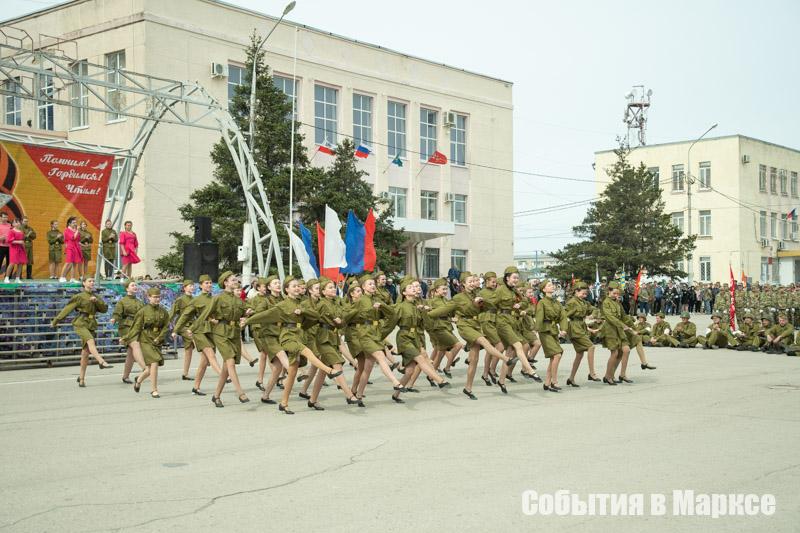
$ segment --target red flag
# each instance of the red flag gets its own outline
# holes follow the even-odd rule
[[[574,287],[575,283],[575,280],[574,273],[572,273],[571,278],[571,283],[570,288]]]
[[[643,268],[640,267],[636,280],[635,285],[633,300],[633,306],[637,305],[638,300],[638,296],[640,289],[640,284],[643,271]]]
[[[317,220],[316,227],[318,239],[318,248],[319,262],[321,275],[327,277],[337,283],[341,278],[338,267],[321,268],[324,263],[324,254],[325,232]]]
[[[736,281],[732,270],[732,266],[729,265],[730,275],[730,298],[729,317],[729,321],[731,330],[735,330],[735,295]]]
[[[376,253],[374,245],[375,221],[373,210],[370,208],[364,224],[365,233],[364,254],[364,270],[372,272],[375,268],[376,260]]]
[[[741,275],[741,279],[743,287],[744,288],[746,289],[747,287],[747,277],[743,269],[742,268]]]
[[[330,155],[335,155],[335,150],[330,147],[326,144],[327,145],[321,145],[318,147],[318,151]]]
[[[446,156],[442,153],[436,150],[429,158],[426,163],[441,165],[447,164],[448,160]]]

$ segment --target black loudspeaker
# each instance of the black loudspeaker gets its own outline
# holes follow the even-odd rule
[[[184,279],[190,279],[197,282],[201,274],[208,274],[215,283],[219,275],[219,248],[217,243],[185,243],[184,248],[183,269]]]
[[[211,241],[211,218],[209,217],[197,216],[194,220],[195,235],[194,240],[197,243],[206,243]]]

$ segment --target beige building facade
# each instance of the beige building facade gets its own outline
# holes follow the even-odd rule
[[[742,135],[732,135],[701,140],[688,152],[694,140],[638,147],[631,151],[629,161],[634,165],[644,164],[661,186],[666,212],[671,214],[672,222],[688,234],[691,217],[691,232],[697,236],[695,250],[691,259],[694,281],[728,281],[730,264],[738,281],[743,273],[752,281],[787,284],[800,281],[800,244],[797,219],[786,216],[794,209],[800,214],[800,194],[798,180],[800,169],[800,151]],[[595,153],[595,169],[598,193],[603,190],[608,179],[606,172],[614,163],[616,156],[611,150]],[[691,191],[691,212],[688,204]]]
[[[297,116],[311,157],[320,145],[351,137],[371,150],[371,156],[358,162],[376,192],[390,197],[396,225],[408,231],[407,271],[427,277],[444,276],[452,263],[462,270],[483,271],[511,261],[513,253],[512,174],[502,169],[512,169],[512,83],[433,62],[286,21],[277,28],[266,45],[266,59],[276,84],[291,98],[296,98]],[[74,59],[171,79],[198,81],[220,102],[227,102],[235,85],[242,83],[245,48],[254,29],[265,36],[277,19],[215,0],[77,0],[4,22],[8,26],[25,30],[39,47],[63,40],[57,47]],[[211,147],[220,138],[216,132],[173,125],[158,125],[138,169],[125,218],[131,219],[140,238],[143,262],[133,275],[155,274],[155,259],[170,249],[169,231],[190,229],[179,217],[178,208],[192,192],[212,180]],[[4,99],[0,127],[119,147],[128,147],[142,121],[93,111],[83,114],[56,106],[51,119],[40,121],[36,102]],[[435,149],[449,157],[448,165],[423,165]],[[329,165],[334,158],[318,152],[312,164]],[[272,205],[273,213],[288,213],[288,206]],[[390,163],[399,154],[402,168]]]

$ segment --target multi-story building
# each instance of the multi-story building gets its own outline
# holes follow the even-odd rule
[[[524,254],[515,254],[513,259],[516,266],[518,268],[523,279],[529,279],[536,278],[540,279],[546,277],[546,272],[548,268],[557,265],[557,260],[547,253],[543,251],[537,251]]]
[[[483,271],[511,261],[513,244],[512,201],[512,83],[285,21],[277,28],[266,45],[266,57],[275,83],[296,102],[297,116],[310,155],[320,146],[348,136],[372,150],[369,158],[357,162],[376,192],[388,195],[397,225],[408,232],[407,270],[430,278],[445,274],[452,263],[462,270]],[[228,100],[244,77],[245,48],[254,29],[264,36],[276,22],[275,18],[215,0],[76,0],[3,22],[3,26],[23,29],[33,38],[34,46],[57,45],[81,67],[81,60],[177,80],[198,80],[220,103]],[[169,125],[157,128],[139,167],[126,214],[140,237],[143,265],[133,274],[154,273],[154,261],[172,245],[167,231],[188,229],[176,211],[193,190],[212,180],[211,146],[220,138],[216,132]],[[119,115],[54,106],[43,108],[35,102],[9,97],[3,99],[1,127],[25,131],[47,132],[74,140],[123,147],[129,146],[141,121]],[[449,157],[448,165],[424,165],[429,156],[437,150]],[[333,159],[319,153],[312,164],[328,165]],[[96,98],[91,94],[76,94],[75,100]],[[272,206],[274,212],[287,212],[288,206]],[[389,164],[398,155],[403,167]],[[219,65],[213,74],[211,64]]]
[[[728,281],[731,266],[737,279],[744,273],[749,279],[782,284],[800,281],[800,247],[797,218],[790,215],[793,209],[800,214],[800,192],[798,188],[798,174],[800,170],[800,151],[741,135],[733,135],[699,140],[689,152],[693,140],[638,147],[630,152],[629,162],[637,167],[642,162],[661,186],[666,212],[671,214],[672,222],[686,232],[690,231],[697,236],[691,267],[694,281]],[[603,190],[608,180],[606,171],[617,158],[612,150],[595,152],[595,167],[598,193]],[[681,267],[686,271],[689,265],[684,262]],[[688,205],[691,192],[691,211]]]

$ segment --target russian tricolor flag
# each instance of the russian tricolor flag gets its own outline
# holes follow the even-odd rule
[[[375,220],[373,211],[370,209],[367,216],[366,221],[362,223],[356,216],[351,209],[348,213],[348,218],[345,236],[347,266],[340,270],[346,274],[358,274],[365,271],[374,271],[376,260],[376,254],[374,246],[374,242]]]
[[[359,144],[355,151],[355,157],[363,158],[367,158],[371,153],[371,152],[366,146]]]

